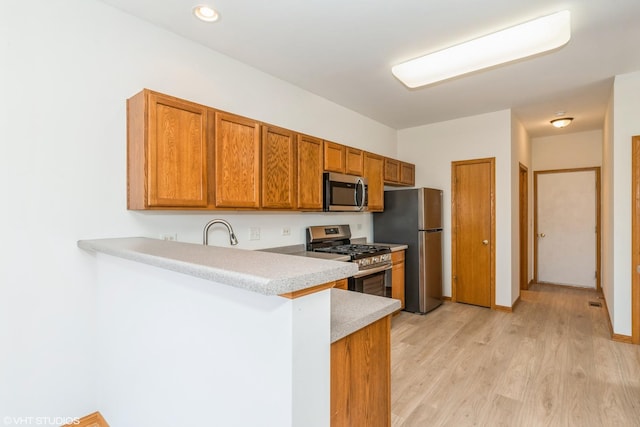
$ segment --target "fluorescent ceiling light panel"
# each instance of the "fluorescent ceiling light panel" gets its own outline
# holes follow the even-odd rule
[[[403,83],[410,88],[414,88],[430,84],[475,71],[505,63],[554,49],[564,45],[570,40],[570,12],[565,10],[518,25],[448,48],[414,59],[392,67],[392,73]]]

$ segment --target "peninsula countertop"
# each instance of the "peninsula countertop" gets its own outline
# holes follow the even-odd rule
[[[220,247],[139,237],[79,240],[77,245],[84,250],[99,252],[220,283],[266,295],[280,295],[305,289],[318,285],[349,277],[359,271],[355,263],[321,259],[314,257],[295,257],[269,252]]]

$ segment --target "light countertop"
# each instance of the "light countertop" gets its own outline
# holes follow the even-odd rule
[[[266,295],[278,295],[297,291],[352,276],[359,270],[354,263],[323,259],[314,256],[294,257],[277,253],[212,246],[139,237],[130,237],[78,241],[78,246],[84,250],[100,252],[209,280]]]
[[[372,323],[400,309],[401,305],[399,300],[339,289],[331,289],[331,343],[335,342]]]

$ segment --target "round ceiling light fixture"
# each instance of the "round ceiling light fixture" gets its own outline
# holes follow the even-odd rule
[[[219,19],[219,15],[217,11],[211,7],[206,5],[198,5],[193,8],[193,14],[199,19],[206,22],[214,22]]]
[[[563,118],[558,118],[550,121],[550,122],[554,127],[559,128],[563,128],[572,123],[573,117],[561,117]]]

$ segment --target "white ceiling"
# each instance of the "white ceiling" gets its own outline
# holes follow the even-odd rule
[[[394,128],[400,129],[510,108],[523,123],[532,137],[602,128],[605,109],[611,94],[613,76],[640,70],[640,0],[630,0],[355,0],[103,0],[104,2],[208,47]],[[529,20],[565,9],[572,13],[572,37],[568,45],[551,52],[418,89],[408,89],[392,76],[390,68],[397,63]],[[190,13],[194,5],[206,2],[220,11],[221,19],[215,23],[201,23]],[[560,131],[551,127],[549,121],[559,109],[576,118],[572,125]]]

